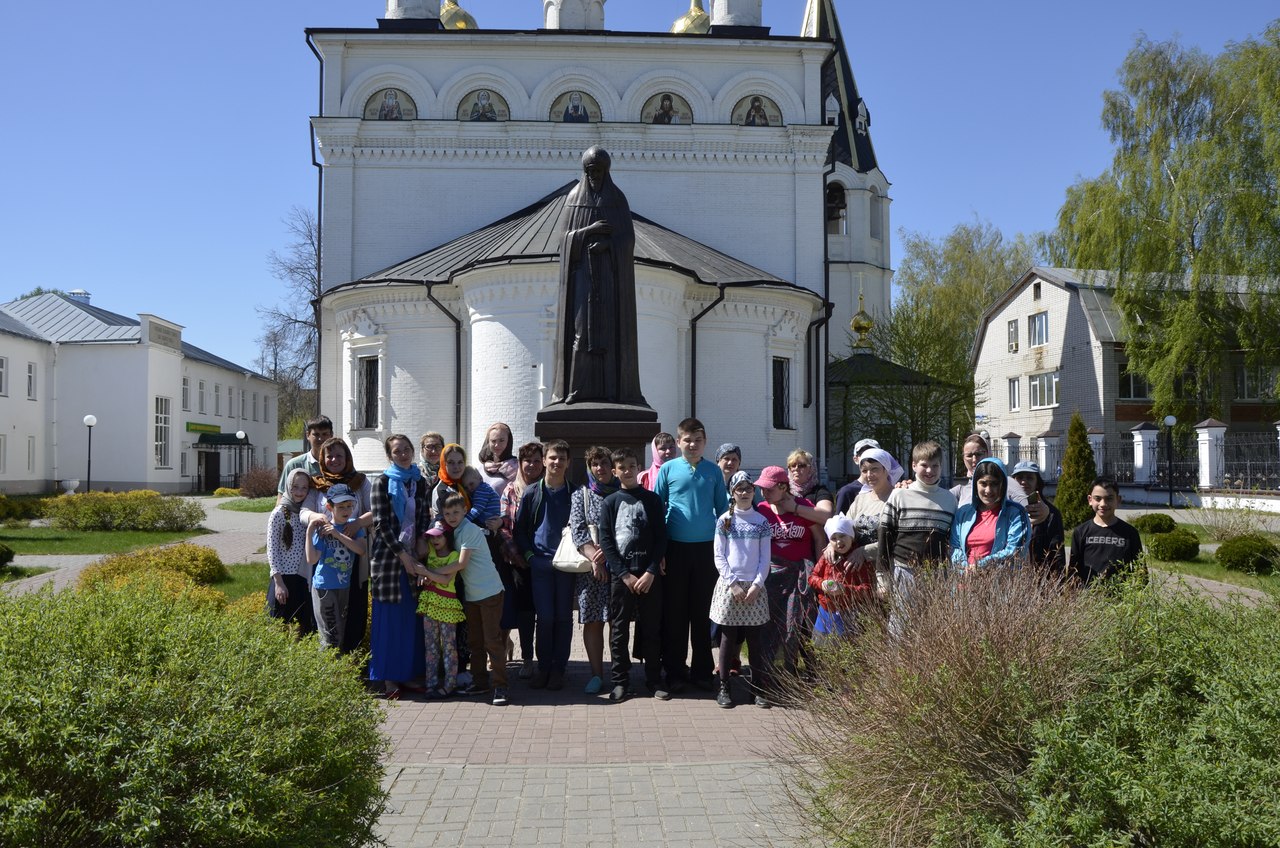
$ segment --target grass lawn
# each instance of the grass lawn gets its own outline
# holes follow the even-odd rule
[[[252,499],[244,498],[235,498],[217,505],[218,509],[241,512],[256,513],[270,513],[275,507],[278,499],[274,496]]]
[[[229,599],[233,601],[254,592],[266,592],[270,575],[268,563],[254,563],[228,565],[227,569],[230,574],[230,579],[213,584],[213,587],[226,594]]]
[[[1193,562],[1169,562],[1151,559],[1151,566],[1156,569],[1176,574],[1182,574],[1263,591],[1280,592],[1280,576],[1275,575],[1257,576],[1227,569],[1220,565],[1208,554],[1201,553]]]
[[[38,575],[53,570],[52,568],[42,567],[27,567],[11,566],[4,569],[0,569],[0,584],[11,582]]]
[[[19,555],[74,554],[110,554],[126,552],[143,546],[166,544],[210,532],[202,528],[196,531],[167,531],[159,532],[137,531],[86,531],[62,530],[50,527],[27,527],[23,528],[0,528],[0,542],[10,547]]]

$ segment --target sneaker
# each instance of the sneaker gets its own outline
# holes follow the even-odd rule
[[[668,701],[672,698],[670,692],[666,689],[659,685],[660,686],[652,686],[648,687],[653,698],[663,701]]]
[[[597,695],[602,691],[604,683],[602,679],[598,676],[593,676],[588,682],[584,688],[584,693],[590,695]]]
[[[609,696],[610,701],[619,702],[624,700],[629,697],[631,693],[625,685],[618,685],[613,688]]]
[[[535,673],[535,665],[533,661],[527,659],[522,661],[522,665],[517,674],[518,678],[523,679],[529,679],[533,677]]]
[[[754,702],[755,706],[765,709],[770,709],[772,705],[763,695],[755,695]]]
[[[508,704],[507,690],[503,687],[498,687],[494,689],[491,704],[494,706],[504,706]]]
[[[542,689],[547,687],[549,680],[549,673],[545,671],[537,671],[533,675],[529,685],[533,689]]]
[[[716,701],[717,705],[722,708],[732,708],[734,704],[731,692],[727,683],[720,685],[719,692]]]
[[[557,691],[563,689],[564,685],[564,672],[557,670],[551,672],[546,683],[546,689],[553,691]]]

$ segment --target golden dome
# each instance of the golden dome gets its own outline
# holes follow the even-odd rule
[[[439,15],[441,23],[445,29],[464,30],[470,30],[479,29],[476,20],[457,4],[457,0],[443,0]]]
[[[676,34],[706,34],[710,27],[710,18],[704,10],[702,0],[691,0],[690,8],[688,12],[673,23],[670,32]]]
[[[866,337],[875,326],[872,317],[865,311],[862,292],[859,296],[859,309],[852,318],[850,322],[850,328],[858,337],[854,343],[854,348],[861,348],[870,347],[870,342]]]

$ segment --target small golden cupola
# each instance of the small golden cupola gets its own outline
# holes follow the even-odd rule
[[[859,292],[859,308],[850,321],[850,328],[857,336],[853,346],[857,348],[869,348],[871,344],[867,336],[874,327],[874,319],[865,311],[863,294]]]
[[[689,11],[674,22],[670,30],[672,34],[706,34],[709,30],[711,21],[704,9],[702,0],[691,0]]]
[[[445,29],[458,30],[472,30],[479,29],[476,20],[467,12],[458,5],[457,0],[443,0],[440,11],[440,22]]]

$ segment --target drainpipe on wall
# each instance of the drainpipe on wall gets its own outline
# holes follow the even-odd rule
[[[50,371],[50,392],[49,407],[52,414],[52,418],[50,430],[52,442],[49,449],[51,454],[54,491],[57,492],[60,478],[58,471],[58,456],[59,407],[57,386],[59,342],[54,341],[52,345],[52,359]]]
[[[462,321],[442,304],[433,294],[434,283],[428,282],[425,285],[428,300],[455,324],[455,383],[454,387],[455,395],[455,441],[461,444],[461,431],[463,403],[462,398]]]
[[[823,268],[823,293],[824,315],[808,325],[810,333],[817,327],[820,337],[813,342],[820,348],[821,362],[812,367],[806,382],[806,390],[811,385],[815,386],[818,395],[815,412],[815,432],[816,450],[815,461],[820,473],[825,471],[824,459],[825,455],[824,432],[825,386],[820,378],[825,372],[825,366],[829,353],[829,330],[826,326],[834,308],[830,301],[830,271],[831,265],[826,210],[826,194],[829,177],[835,173],[834,159],[828,170],[823,172],[821,197],[823,206],[822,223],[824,245]],[[809,407],[810,401],[806,399],[805,408]],[[807,353],[809,349],[807,339],[806,344]]]
[[[691,346],[690,408],[689,417],[697,417],[697,376],[698,368],[697,327],[699,320],[725,300],[726,284],[717,284],[718,294],[717,298],[690,320]]]
[[[312,165],[317,169],[316,238],[316,263],[317,281],[323,292],[322,260],[322,229],[321,225],[323,204],[323,166],[316,156],[316,140],[314,126],[310,124],[309,128]],[[318,299],[311,304],[315,318],[317,334],[316,345],[316,370],[315,374],[316,392],[316,405],[313,412],[318,415],[321,383],[322,359],[321,307]],[[306,36],[306,42],[319,63],[319,98],[317,116],[323,116],[324,104],[324,59],[313,43],[310,32]],[[305,447],[306,439],[304,428],[303,441]]]

